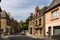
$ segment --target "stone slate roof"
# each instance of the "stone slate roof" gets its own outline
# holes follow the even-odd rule
[[[1,17],[2,18],[6,18],[6,14],[7,16],[6,11],[3,11],[0,13]]]
[[[48,8],[47,10],[48,10],[59,4],[60,4],[60,0],[53,0],[51,4]]]
[[[40,10],[40,16],[42,14],[43,16],[44,12],[48,9],[48,6],[46,6],[41,9]]]

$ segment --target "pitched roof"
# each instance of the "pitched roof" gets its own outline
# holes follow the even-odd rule
[[[41,9],[40,10],[40,14],[44,14],[44,13],[48,8],[48,6],[46,6]]]
[[[51,4],[50,5],[47,10],[48,10],[54,7],[59,4],[60,4],[60,0],[53,0]]]
[[[6,17],[6,11],[3,11],[0,13],[1,17],[7,18]]]

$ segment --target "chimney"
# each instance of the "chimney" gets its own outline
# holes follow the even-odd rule
[[[39,14],[39,10],[40,10],[38,6],[36,6],[35,11],[36,12],[36,16],[40,15]]]
[[[7,14],[10,18],[10,12],[7,12]]]
[[[33,13],[30,13],[30,20],[33,19]]]
[[[33,16],[33,13],[31,13],[30,16]]]

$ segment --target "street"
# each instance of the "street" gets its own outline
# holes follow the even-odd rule
[[[34,38],[26,36],[21,36],[17,35],[19,36],[15,35],[12,35],[6,38],[3,39],[6,40],[45,40],[41,38],[42,39],[37,38]]]
[[[3,39],[4,40],[52,40],[54,39],[44,38],[34,38],[22,35],[10,35],[10,36]]]

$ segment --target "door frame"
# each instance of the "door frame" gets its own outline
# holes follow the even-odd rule
[[[32,26],[30,29],[30,34],[32,34]]]
[[[51,37],[51,27],[48,27],[48,37]]]

